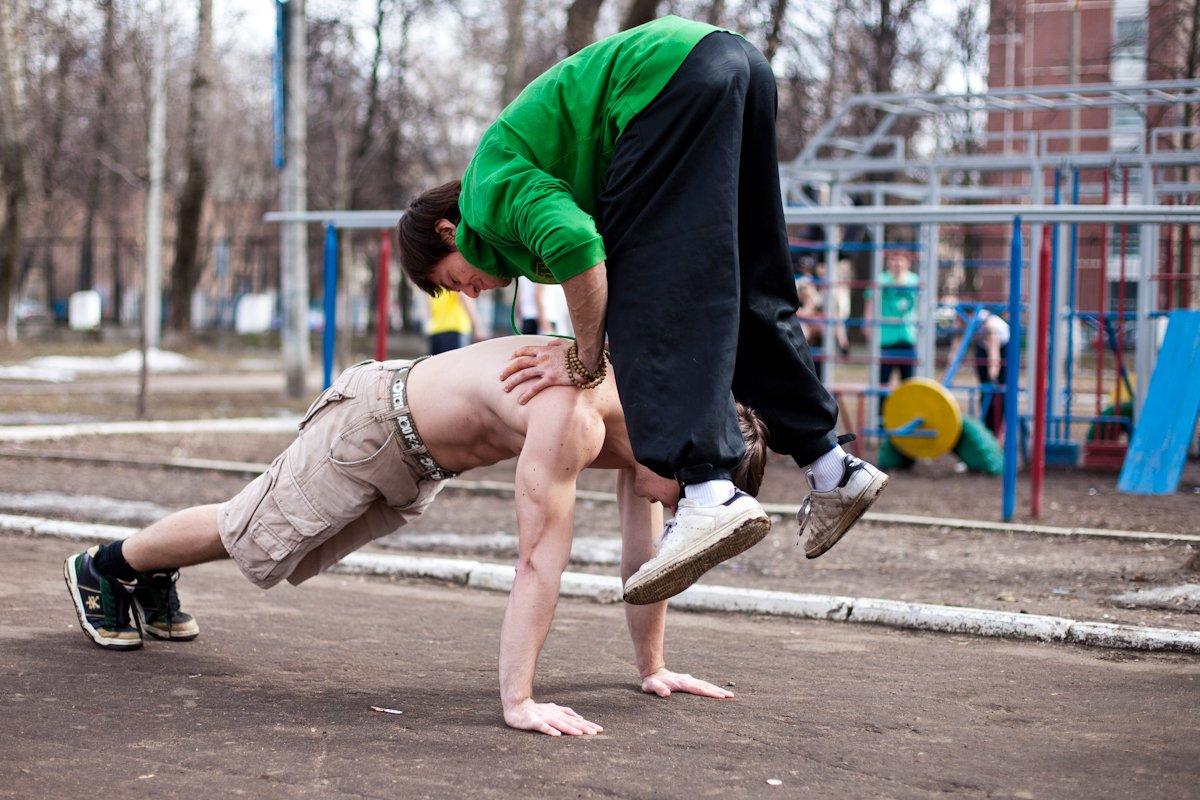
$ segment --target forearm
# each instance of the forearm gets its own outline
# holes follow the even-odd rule
[[[603,351],[608,294],[605,262],[601,262],[593,267],[569,279],[562,284],[577,342],[580,359],[588,370],[593,371],[599,368]]]
[[[987,349],[988,363],[988,376],[991,381],[995,381],[998,379],[1001,363],[1001,348],[997,337],[993,336],[989,336]]]
[[[562,568],[542,564],[530,559],[518,563],[516,576],[501,629],[499,673],[502,704],[506,712],[532,696],[538,656],[548,634],[557,603]]]

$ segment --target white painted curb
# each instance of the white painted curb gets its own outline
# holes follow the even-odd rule
[[[59,439],[92,435],[118,435],[211,432],[292,433],[296,432],[300,417],[290,415],[282,417],[196,420],[161,420],[73,423],[46,425],[26,425],[0,426],[0,441],[15,442]]]
[[[696,584],[669,601],[671,607],[681,610],[753,614],[876,624],[908,629],[1079,644],[1087,646],[1155,651],[1173,651],[1200,654],[1200,632],[1081,621],[1058,617],[879,599],[815,595]],[[512,566],[468,560],[354,552],[331,570],[340,573],[433,579],[473,588],[510,592],[516,572]],[[91,541],[115,541],[136,532],[134,528],[0,514],[0,532]],[[622,584],[617,577],[570,572],[563,572],[560,591],[564,596],[585,597],[604,603],[616,603],[622,595]]]

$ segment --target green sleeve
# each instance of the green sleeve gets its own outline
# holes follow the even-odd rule
[[[493,143],[475,156],[465,177],[459,204],[465,221],[485,239],[497,244],[520,245],[544,263],[558,282],[564,281],[606,260],[603,242],[593,217],[579,207],[568,184],[540,169],[521,154],[501,143]]]

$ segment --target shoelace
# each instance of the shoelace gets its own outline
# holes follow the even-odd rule
[[[175,585],[178,575],[178,570],[170,573],[155,573],[149,579],[156,603],[160,610],[165,609],[168,636],[173,632],[174,617],[180,612],[180,603]]]
[[[115,603],[115,608],[118,621],[132,619],[133,623],[140,637],[143,633],[140,616],[134,603],[134,598],[133,594],[134,586],[115,579],[103,579],[108,581],[113,588],[111,593]]]
[[[666,521],[663,534],[660,537],[656,545],[656,550],[661,551],[669,536],[673,533],[677,526],[676,519],[673,517]]]

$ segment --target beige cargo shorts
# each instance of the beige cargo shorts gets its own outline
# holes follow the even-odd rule
[[[308,579],[372,540],[394,532],[425,511],[451,474],[441,469],[427,453],[407,407],[404,381],[414,361],[365,362],[347,369],[313,403],[300,422],[298,438],[263,473],[218,510],[219,533],[224,546],[248,580],[265,589],[285,578],[295,585]]]

